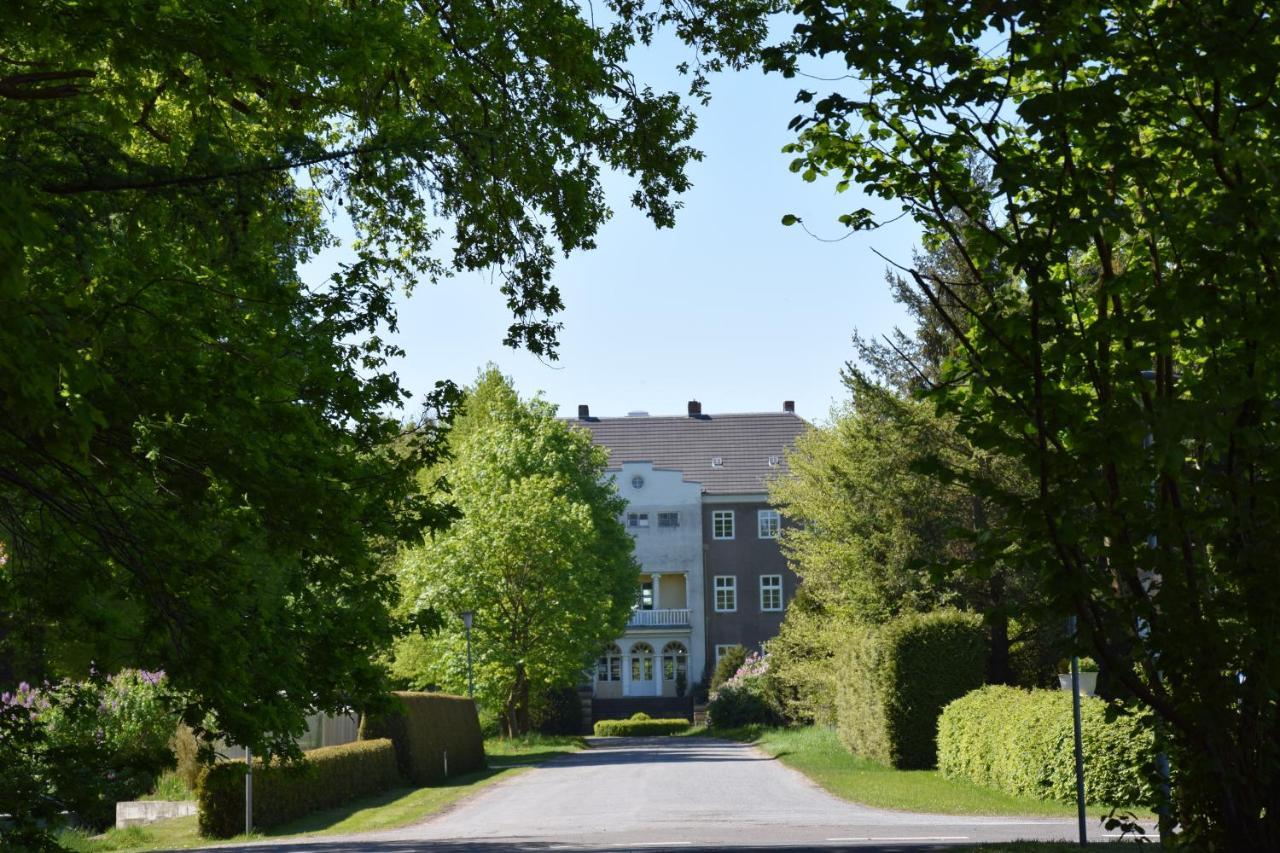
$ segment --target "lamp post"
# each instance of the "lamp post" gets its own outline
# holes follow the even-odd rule
[[[471,630],[473,622],[474,613],[471,611],[464,611],[459,614],[464,625],[466,637],[467,659],[468,693],[468,697],[473,697],[472,662],[471,643]]]

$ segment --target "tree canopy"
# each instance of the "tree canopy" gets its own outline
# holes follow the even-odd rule
[[[704,6],[619,4],[599,27],[585,8],[556,0],[488,3],[264,3],[16,0],[0,10],[0,471],[0,684],[134,666],[168,671],[188,723],[236,742],[288,753],[308,711],[356,706],[381,694],[385,678],[377,659],[399,629],[390,611],[397,592],[383,560],[404,537],[442,523],[446,511],[415,494],[414,475],[438,458],[437,428],[448,418],[449,386],[421,401],[428,418],[407,427],[393,416],[409,397],[391,368],[395,292],[461,271],[493,269],[514,317],[506,342],[553,357],[560,297],[551,278],[557,254],[588,248],[609,211],[599,183],[602,169],[622,170],[636,179],[633,200],[659,227],[672,224],[691,160],[693,119],[675,94],[645,88],[626,68],[627,51],[668,23],[694,44],[694,89],[704,95],[702,72],[732,61],[764,33],[748,3]],[[300,272],[349,223],[356,239],[334,275],[322,281]],[[0,737],[30,740],[39,728],[4,726]],[[0,811],[22,817],[30,802],[4,803]]]
[[[407,638],[400,643],[395,674],[416,683],[439,685],[461,693],[467,686],[467,641],[459,613],[473,612],[472,644],[475,692],[482,705],[501,710],[507,734],[528,731],[530,696],[576,684],[604,645],[622,633],[639,589],[638,567],[632,558],[633,542],[620,521],[626,505],[605,473],[606,451],[593,445],[589,433],[555,418],[555,409],[540,399],[522,401],[501,373],[489,368],[463,398],[463,411],[449,434],[449,459],[431,472],[430,479],[440,476],[459,518],[445,530],[429,532],[421,545],[407,549],[397,563],[407,612],[420,618],[427,613],[441,626],[431,638]]]
[[[1044,567],[1044,600],[1079,618],[1085,642],[1165,726],[1176,772],[1175,803],[1184,833],[1162,840],[1210,849],[1280,850],[1280,711],[1276,704],[1280,600],[1271,565],[1280,534],[1280,408],[1280,327],[1274,322],[1280,242],[1280,193],[1276,192],[1280,23],[1268,3],[964,3],[830,2],[802,0],[794,36],[768,53],[770,67],[793,75],[805,57],[837,55],[848,65],[852,82],[820,92],[802,90],[793,168],[809,181],[824,177],[894,202],[963,260],[967,275],[960,281],[904,261],[903,273],[954,332],[963,348],[943,371],[935,398],[973,445],[1016,461],[1033,484],[1032,494],[992,494],[1009,514],[1011,535],[990,540],[992,552],[1011,550]],[[859,208],[843,218],[853,228],[874,227],[872,212]],[[975,156],[989,168],[989,180],[974,178]]]

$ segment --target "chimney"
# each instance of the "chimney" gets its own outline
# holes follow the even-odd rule
[[[579,404],[578,409],[578,420],[586,421],[590,419],[589,408],[588,404]]]
[[[783,408],[783,412],[791,414],[795,414],[795,402],[791,400],[786,400],[788,401],[784,401]]]
[[[693,418],[702,418],[702,410],[701,403],[696,400],[689,400],[687,406],[688,417]]]

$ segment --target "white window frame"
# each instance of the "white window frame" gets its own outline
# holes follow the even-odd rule
[[[759,539],[777,539],[779,535],[781,524],[780,514],[778,510],[774,509],[763,509],[757,511],[757,530]],[[768,522],[768,529],[766,529],[766,522]]]
[[[737,612],[737,592],[736,575],[718,575],[713,577],[713,604],[714,612],[723,613],[730,613]],[[732,596],[732,607],[720,607],[720,594],[722,590]],[[722,585],[720,581],[729,581]]]
[[[716,644],[714,648],[715,660],[717,666],[725,654],[736,645],[731,643],[732,644]]]
[[[664,512],[657,512],[657,527],[671,529],[679,528],[679,517],[680,513],[678,511]],[[668,518],[672,523],[668,524],[663,523],[664,516]]]
[[[760,608],[762,612],[781,612],[784,608],[784,591],[782,575],[778,574],[761,575],[759,579]],[[767,606],[766,593],[777,593],[777,607]],[[766,581],[776,582],[766,586]]]
[[[735,510],[712,510],[712,537],[715,540],[726,541],[735,539],[736,525]],[[728,535],[721,535],[718,522],[727,521]]]
[[[627,525],[629,529],[647,529],[649,526],[649,514],[646,512],[629,512],[627,516]]]

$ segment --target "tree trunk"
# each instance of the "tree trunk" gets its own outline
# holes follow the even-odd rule
[[[515,670],[515,679],[508,694],[503,721],[504,735],[508,737],[523,735],[529,731],[529,702],[530,688],[526,671],[523,665],[516,665]]]

